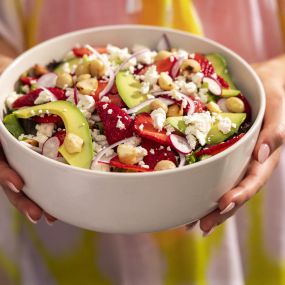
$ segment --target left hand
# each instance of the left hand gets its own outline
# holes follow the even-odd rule
[[[218,202],[218,208],[200,220],[200,226],[204,236],[208,236],[216,226],[222,223],[231,216],[247,201],[257,193],[270,177],[273,171],[277,165],[280,159],[281,147],[284,141],[285,135],[285,55],[263,63],[261,63],[253,66],[263,83],[266,94],[266,108],[263,126],[261,131],[250,163],[246,174],[243,180],[234,188],[222,196]],[[190,228],[194,223],[187,226]]]

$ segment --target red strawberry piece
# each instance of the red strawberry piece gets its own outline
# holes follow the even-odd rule
[[[197,54],[197,52],[194,56],[194,59],[199,62],[199,63],[201,66],[201,71],[205,74],[203,75],[211,77],[211,75],[213,75],[215,71],[213,66],[205,56],[201,54]]]
[[[58,100],[66,100],[66,98],[65,91],[62,89],[58,88],[54,87],[56,88],[47,88],[57,99]]]
[[[199,157],[203,155],[214,155],[219,153],[223,151],[228,148],[234,144],[239,140],[246,134],[242,133],[225,142],[216,145],[210,146],[212,147],[205,148],[195,153],[196,157]]]
[[[58,131],[53,135],[55,136],[59,139],[60,143],[60,145],[62,145],[64,141],[66,135],[66,131],[65,131],[61,130],[63,131]]]
[[[230,88],[229,87],[229,84],[226,82],[224,78],[218,75],[216,80],[217,80],[222,87],[226,89]]]
[[[250,104],[249,103],[245,96],[241,94],[240,93],[237,97],[243,101],[245,108],[245,113],[247,114],[246,119],[245,121],[248,122],[252,121],[251,120],[252,113]]]
[[[28,85],[30,86],[34,83],[32,82],[38,80],[34,77],[30,77],[26,76],[28,77],[21,77],[20,80],[24,85]]]
[[[153,169],[158,162],[162,160],[169,160],[176,164],[177,164],[176,158],[174,153],[172,150],[168,150],[166,146],[163,146],[158,143],[151,141],[152,140],[143,139],[141,146],[147,150],[148,154],[144,157],[144,161],[146,165],[149,165],[150,169]]]
[[[108,143],[111,144],[132,136],[133,134],[132,130],[132,126],[133,122],[130,116],[116,105],[112,103],[98,102],[96,105],[97,112],[103,124],[105,134],[107,138]]]
[[[126,164],[120,162],[118,156],[116,156],[110,160],[110,165],[114,167],[127,170],[133,172],[150,172],[154,170],[149,168],[144,168],[140,166],[136,165],[132,165]]]
[[[171,143],[166,133],[166,130],[164,129],[160,132],[156,129],[154,128],[153,123],[151,116],[147,113],[142,113],[140,114],[135,117],[134,128],[135,133],[139,135],[139,136],[159,143],[165,145],[171,145]]]
[[[43,117],[38,116],[32,117],[32,120],[37,123],[62,123],[62,119],[59,116],[55,115],[46,115]]]
[[[75,56],[78,57],[84,57],[82,56],[86,55],[88,56],[92,54],[92,51],[89,49],[85,47],[80,47],[78,48],[73,48],[72,50]]]

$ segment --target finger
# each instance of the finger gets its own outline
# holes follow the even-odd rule
[[[45,212],[44,214],[46,222],[48,225],[52,226],[55,221],[57,221],[57,219],[51,215]]]
[[[40,219],[42,215],[42,209],[33,202],[22,193],[16,193],[11,191],[6,187],[4,185],[4,191],[7,197],[13,206],[25,215],[26,215],[29,220],[33,223],[37,223]]]
[[[254,152],[254,158],[262,164],[270,155],[274,151],[283,144],[285,135],[285,102],[284,98],[285,94],[282,86],[268,86],[268,88],[265,87],[267,92],[270,93],[267,97],[267,105],[262,129],[259,136]]]

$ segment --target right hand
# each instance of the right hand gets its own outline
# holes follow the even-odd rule
[[[13,206],[17,208],[21,212],[33,223],[37,223],[41,218],[44,213],[44,215],[47,223],[50,225],[57,219],[48,214],[43,212],[41,208],[27,197],[21,190],[23,187],[24,183],[20,176],[12,169],[10,167],[7,162],[0,143],[0,183],[7,197]],[[12,62],[11,58],[0,55],[0,75],[7,65],[8,65]]]

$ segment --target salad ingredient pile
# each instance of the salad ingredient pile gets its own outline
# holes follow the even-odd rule
[[[105,47],[89,46],[76,46],[59,61],[53,61],[46,66],[36,65],[22,75],[15,86],[15,91],[8,95],[6,101],[7,113],[3,121],[10,133],[26,146],[51,159],[86,169],[117,172],[147,172],[174,169],[206,159],[226,149],[238,141],[250,127],[251,109],[246,97],[237,89],[229,73],[226,61],[220,54],[190,53],[182,49],[168,48],[160,42],[156,50],[135,44],[132,48],[122,48],[109,44]]]

